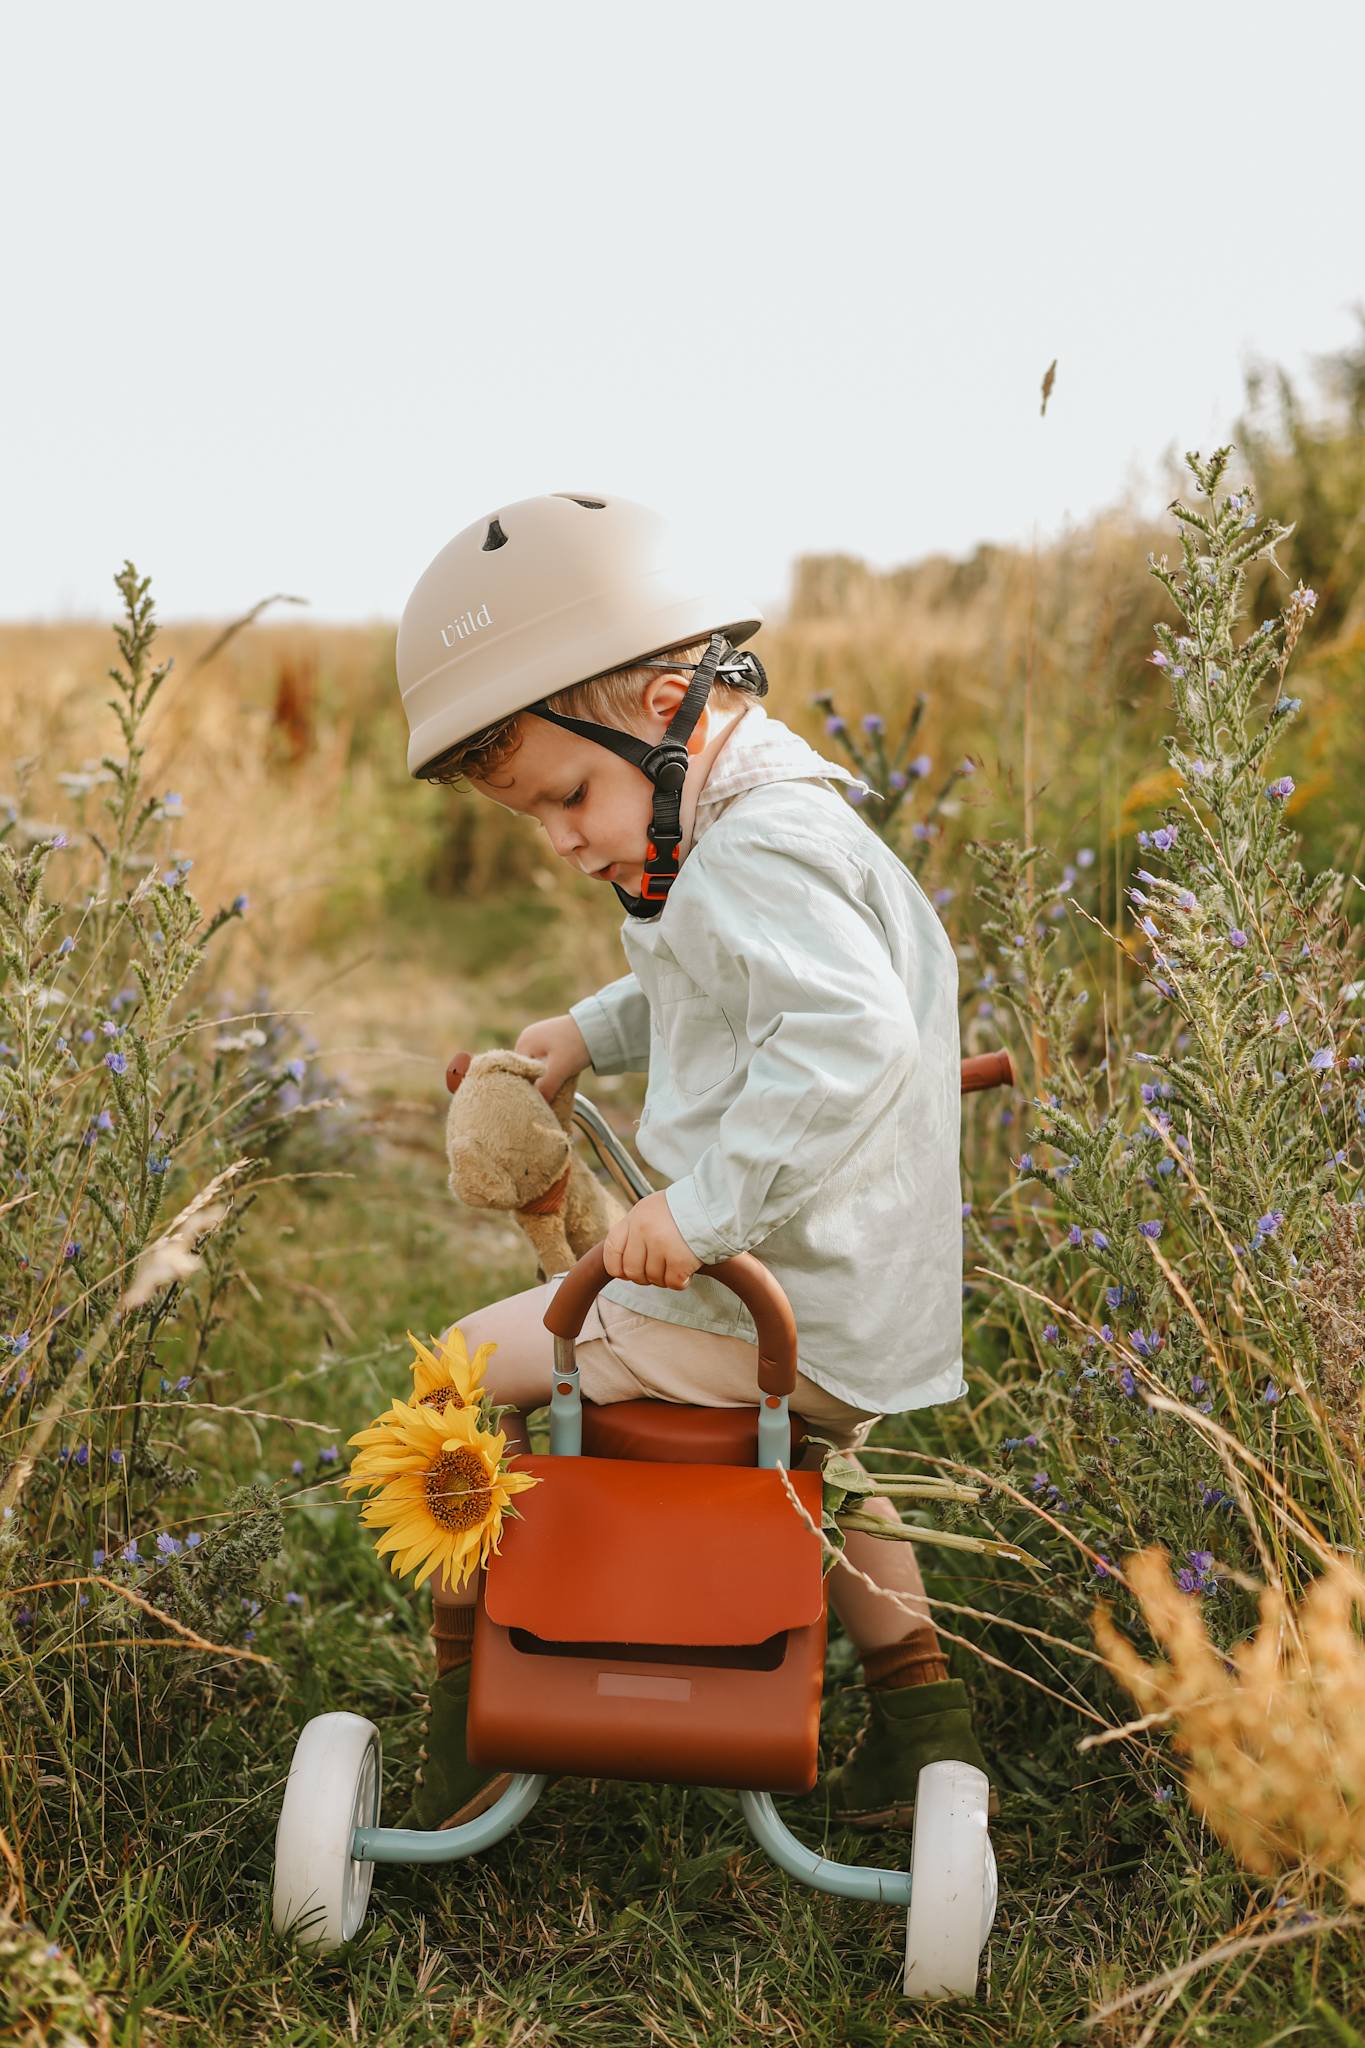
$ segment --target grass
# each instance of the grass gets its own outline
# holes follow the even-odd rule
[[[1008,1790],[996,1840],[1003,1896],[983,2003],[910,2016],[897,1995],[903,1916],[802,1891],[766,1864],[724,1793],[564,1781],[552,1786],[522,1830],[493,1853],[446,1872],[380,1871],[368,1923],[347,1955],[318,1965],[280,1946],[268,1931],[268,1889],[274,1821],[295,1733],[309,1714],[341,1706],[372,1718],[382,1729],[391,1801],[401,1805],[416,1755],[419,1695],[429,1667],[422,1606],[380,1567],[350,1512],[326,1486],[298,1488],[289,1506],[288,1581],[302,1607],[272,1606],[255,1645],[272,1658],[202,1729],[194,1751],[119,1789],[135,1860],[121,1871],[118,1834],[61,1904],[41,1863],[27,1872],[34,1894],[52,1899],[48,1938],[70,1944],[89,1981],[120,2016],[118,2041],[611,2043],[998,2042],[1050,2048],[1111,1996],[1213,1941],[1238,1916],[1246,1890],[1228,1860],[1182,1811],[1155,1807],[1114,1752],[1078,1758],[1075,1735],[1043,1697],[1006,1682],[978,1685],[978,1702]],[[232,1326],[244,1406],[274,1398],[285,1411],[345,1425],[368,1412],[400,1363],[394,1332],[535,1279],[517,1258],[490,1251],[436,1285],[443,1195],[428,1163],[397,1161],[380,1204],[358,1187],[330,1197],[322,1215],[301,1196],[260,1303],[241,1302]],[[1173,2010],[1191,2015],[1217,1984],[1223,1997],[1216,2039],[1252,2042],[1301,1999],[1297,1958],[1254,1978],[1227,2010],[1228,1972],[1194,1982]],[[836,1644],[825,1732],[837,1746],[857,1722],[846,1645]],[[835,1834],[832,1854],[896,1863],[905,1840]],[[286,1474],[297,1435],[264,1425],[258,1470]],[[344,1349],[323,1298],[344,1291],[355,1335]],[[303,1244],[313,1295],[280,1285]],[[1325,1984],[1343,2011],[1351,1996],[1344,1958]],[[788,1806],[790,1822],[816,1842],[823,1827]],[[241,1472],[238,1436],[222,1446]],[[1092,2039],[1137,2039],[1119,2026]]]
[[[985,2042],[1048,2048],[1062,2039],[1138,2040],[1137,2022],[1118,2018],[1086,2036],[1075,2030],[1106,2001],[1217,1941],[1248,1907],[1250,1894],[1228,1858],[1180,1805],[1160,1806],[1116,1751],[1077,1755],[1082,1727],[1044,1695],[968,1660],[987,1743],[1007,1787],[996,1839],[1003,1899],[981,2003],[909,2013],[897,1993],[904,1916],[804,1892],[767,1865],[726,1794],[613,1784],[556,1783],[521,1830],[493,1853],[446,1872],[380,1871],[369,1921],[346,1956],[317,1964],[279,1945],[268,1930],[268,1890],[275,1817],[295,1733],[311,1714],[341,1706],[374,1719],[384,1738],[390,1817],[407,1795],[429,1662],[424,1606],[389,1576],[312,1457],[287,1509],[286,1579],[302,1606],[270,1605],[254,1645],[273,1662],[230,1685],[193,1747],[142,1781],[119,1780],[128,1865],[117,1825],[87,1871],[27,1868],[51,1940],[69,1945],[127,2041],[602,2043]],[[404,1321],[421,1328],[535,1279],[524,1255],[504,1232],[452,1261],[449,1206],[435,1149],[385,1157],[383,1174],[318,1196],[288,1189],[276,1197],[269,1261],[247,1267],[222,1366],[241,1403],[347,1427],[372,1413],[402,1367]],[[1171,2008],[1197,2040],[1264,2042],[1277,2019],[1306,2007],[1305,1960],[1291,1953],[1235,1989],[1236,1965],[1195,1978]],[[301,1434],[283,1425],[226,1422],[215,1461],[242,1476],[286,1477]],[[860,1712],[847,1644],[835,1642],[824,1727],[831,1751],[849,1739]],[[1008,1591],[981,1574],[929,1572],[931,1592],[1009,1612]],[[848,1860],[903,1860],[906,1839],[832,1832],[830,1852]],[[1320,1982],[1339,2010],[1351,2009],[1350,1964],[1327,1949]],[[787,1817],[804,1839],[820,1842],[824,1826],[792,1802]],[[982,1642],[1018,1663],[1016,1645],[988,1629]],[[1216,2002],[1216,2033],[1196,2016]]]
[[[65,1736],[79,1743],[80,1772],[32,1785],[18,1750],[0,1762],[0,1947],[27,1914],[77,1968],[75,2039],[178,2043],[752,2044],[773,2042],[998,2044],[1361,2041],[1358,1929],[1344,1937],[1243,1873],[1176,1791],[1169,1753],[1150,1742],[1079,1750],[1100,1699],[1114,1724],[1130,1707],[1075,1664],[1094,1587],[1083,1577],[1040,1593],[1011,1569],[929,1551],[925,1571],[1002,1782],[1001,1906],[979,2003],[908,2009],[898,1994],[904,1916],[803,1891],[766,1864],[726,1794],[606,1783],[552,1785],[522,1830],[492,1853],[444,1872],[380,1871],[368,1923],[344,1957],[308,1962],[269,1933],[269,1877],[274,1823],[295,1734],[311,1713],[345,1706],[381,1726],[392,1819],[407,1797],[429,1664],[425,1608],[382,1568],[320,1454],[368,1420],[403,1380],[407,1327],[425,1333],[536,1278],[513,1228],[455,1208],[444,1186],[442,1067],[453,1049],[498,1043],[620,971],[616,907],[557,870],[518,823],[406,784],[385,635],[288,627],[241,634],[188,691],[168,690],[152,722],[151,786],[183,789],[200,900],[252,899],[219,974],[224,1001],[297,1011],[346,1099],[343,1149],[287,1154],[279,1168],[336,1176],[268,1185],[233,1250],[228,1312],[174,1447],[197,1466],[168,1501],[167,1522],[212,1527],[243,1480],[281,1488],[286,1534],[250,1647],[267,1665],[145,1647],[89,1721],[37,1733],[18,1668],[0,1674],[7,1726],[37,1751]],[[998,552],[879,579],[839,563],[804,571],[792,624],[764,636],[777,714],[815,734],[808,696],[838,682],[842,709],[893,709],[933,691],[921,742],[942,763],[968,751],[982,764],[930,851],[925,882],[958,892],[945,918],[965,938],[972,890],[961,843],[1019,823],[1020,665],[1033,658],[1038,835],[1057,848],[1098,847],[1096,913],[1115,920],[1133,831],[1156,822],[1170,789],[1150,761],[1165,712],[1142,655],[1153,605],[1136,536],[1104,524],[1036,566]],[[36,814],[89,753],[104,628],[0,631],[0,695],[14,754],[38,761],[25,806]],[[1029,1430],[1042,1361],[1017,1312],[981,1291],[971,1300],[968,1400],[883,1426],[885,1444],[986,1464],[1005,1432]],[[1296,772],[1319,859],[1360,830],[1352,703],[1364,646],[1353,626],[1298,677],[1315,712]],[[998,1100],[981,1098],[966,1113],[969,1181],[986,1229],[1019,1227]],[[835,1632],[823,1724],[828,1758],[841,1755],[861,1715],[851,1648]],[[905,1861],[907,1838],[829,1833],[829,1852],[846,1860]],[[53,1998],[3,1993],[0,2038],[30,2039]],[[588,1084],[624,1133],[640,1106],[634,1078]],[[1080,959],[1095,1002],[1133,998],[1121,964]],[[963,1022],[967,1050],[998,1043],[1001,1025],[971,998]],[[162,647],[191,666],[214,635],[180,627]],[[790,1824],[818,1844],[824,1823],[791,1806]],[[168,1374],[187,1356],[183,1329],[163,1346]]]

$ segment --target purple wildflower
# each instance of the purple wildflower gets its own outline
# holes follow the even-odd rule
[[[903,771],[895,770],[890,773],[888,778],[891,788],[897,791],[902,791],[907,787],[908,777]]]
[[[1164,652],[1158,649],[1148,657],[1150,664],[1159,668],[1165,668],[1168,664],[1168,658]]]
[[[1272,1236],[1284,1221],[1285,1213],[1282,1209],[1273,1208],[1260,1218],[1255,1226],[1258,1239]]]
[[[881,716],[875,713],[869,713],[863,716],[862,723],[864,730],[870,734],[878,734],[884,730],[884,721]]]
[[[1331,1047],[1324,1047],[1314,1052],[1309,1063],[1311,1070],[1321,1072],[1331,1070],[1335,1064],[1335,1055]]]
[[[1042,1337],[1044,1342],[1054,1346],[1059,1340],[1058,1326],[1054,1323],[1050,1322],[1043,1326]]]
[[[846,730],[846,721],[838,715],[831,715],[825,719],[825,731],[830,736],[837,736]]]
[[[170,1557],[179,1554],[183,1547],[181,1540],[167,1532],[163,1531],[157,1535],[156,1544],[156,1550],[164,1557]]]
[[[1148,1239],[1155,1241],[1161,1237],[1163,1226],[1161,1221],[1153,1219],[1141,1222],[1138,1227],[1139,1234]]]
[[[1263,1402],[1267,1405],[1276,1405],[1282,1397],[1280,1391],[1272,1380],[1267,1382],[1262,1396]]]
[[[319,1453],[319,1461],[325,1464],[331,1464],[336,1463],[339,1457],[339,1448],[334,1445],[321,1449]]]
[[[296,1458],[292,1461],[290,1469],[292,1474],[297,1477],[303,1475],[304,1469],[303,1460]]]
[[[126,1056],[116,1051],[111,1051],[104,1056],[104,1063],[114,1074],[121,1075],[126,1072],[127,1064]]]
[[[1284,800],[1294,793],[1295,785],[1293,778],[1287,775],[1280,778],[1269,786],[1267,790],[1267,796],[1272,800]]]
[[[1249,942],[1246,932],[1234,926],[1228,933],[1228,943],[1236,950],[1243,950]]]
[[[1079,1225],[1073,1222],[1068,1231],[1068,1242],[1073,1247],[1080,1247],[1083,1241],[1083,1235]]]
[[[1106,1234],[1102,1230],[1096,1229],[1092,1231],[1092,1243],[1095,1250],[1103,1252],[1109,1248],[1109,1241]]]
[[[289,1590],[284,1595],[285,1603],[290,1606],[301,1607],[304,1603],[302,1595],[295,1591]]]
[[[245,893],[239,893],[234,899],[231,907],[234,914],[244,915],[249,907],[249,896]]]
[[[1152,833],[1152,845],[1157,851],[1168,852],[1175,843],[1178,837],[1178,826],[1162,826]]]

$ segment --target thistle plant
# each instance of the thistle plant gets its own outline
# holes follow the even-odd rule
[[[1344,999],[1361,974],[1337,874],[1306,875],[1293,847],[1293,780],[1272,758],[1301,711],[1284,678],[1316,600],[1300,585],[1277,615],[1243,631],[1240,605],[1249,565],[1275,557],[1289,530],[1258,514],[1249,486],[1221,494],[1231,450],[1188,458],[1198,495],[1171,508],[1180,528],[1181,562],[1149,561],[1175,615],[1157,627],[1151,661],[1170,681],[1176,727],[1165,746],[1177,793],[1157,825],[1139,834],[1129,888],[1133,929],[1107,933],[1117,967],[1110,1014],[1099,1019],[1054,953],[1056,928],[1040,917],[1030,877],[1045,864],[1037,849],[981,848],[986,943],[995,949],[997,998],[1015,1009],[1035,1059],[1033,1119],[1002,1207],[1014,1220],[1003,1286],[1041,1378],[1024,1404],[1034,1427],[1003,1446],[1003,1462],[1058,1526],[1080,1540],[1070,1553],[1094,1576],[1121,1579],[1120,1553],[1159,1541],[1181,1558],[1177,1588],[1207,1605],[1210,1629],[1230,1641],[1249,1623],[1250,1571],[1299,1591],[1337,1548],[1360,1544],[1361,1367],[1348,1342],[1365,1296],[1360,1197],[1361,1058]],[[973,1262],[999,1271],[1003,1250],[975,1215],[966,1222]]]
[[[281,1092],[295,1080],[285,1052],[271,1069],[247,1068],[230,1027],[201,1013],[192,998],[217,935],[247,911],[244,897],[205,913],[188,886],[193,860],[179,848],[180,800],[148,791],[145,780],[147,719],[172,666],[153,661],[156,627],[149,587],[129,563],[115,580],[123,605],[110,701],[120,741],[98,764],[64,779],[79,815],[67,831],[29,817],[27,775],[0,817],[0,1623],[9,1678],[0,1689],[0,1748],[36,1767],[25,1782],[62,1777],[79,1805],[83,1777],[61,1724],[98,1728],[107,1701],[139,1695],[124,1667],[144,1637],[177,1625],[215,1643],[245,1639],[281,1537],[279,1508],[269,1491],[247,1489],[205,1528],[195,1511],[197,1473],[184,1448],[197,1401],[214,1397],[214,1343],[259,1169],[295,1112]],[[137,1711],[140,1743],[170,1731],[169,1701],[198,1682],[186,1656],[173,1657]]]
[[[918,694],[896,742],[888,742],[884,717],[872,711],[862,716],[858,737],[837,710],[834,695],[823,691],[810,700],[824,715],[824,733],[837,741],[859,777],[877,793],[867,818],[881,836],[897,849],[914,872],[922,867],[931,843],[940,836],[943,815],[957,784],[974,773],[974,763],[966,757],[932,784],[934,759],[919,748],[919,734],[927,707],[926,696]],[[848,801],[860,807],[868,801],[862,791],[850,787],[845,790]],[[907,816],[913,805],[917,813],[912,819]]]

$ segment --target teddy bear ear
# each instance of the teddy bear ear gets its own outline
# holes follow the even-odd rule
[[[467,1052],[458,1052],[448,1063],[445,1074],[447,1088],[452,1095],[456,1093],[468,1071],[472,1056]]]

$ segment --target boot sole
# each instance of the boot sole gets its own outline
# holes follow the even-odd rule
[[[832,1811],[831,1817],[842,1825],[865,1831],[881,1828],[908,1830],[913,1826],[914,1806],[912,1802],[892,1805],[883,1809],[854,1812]],[[999,1811],[999,1794],[993,1785],[989,1790],[987,1811],[989,1820],[997,1819]]]
[[[511,1774],[505,1772],[497,1775],[475,1793],[453,1814],[439,1825],[438,1831],[447,1831],[479,1817],[503,1795],[511,1784]]]

